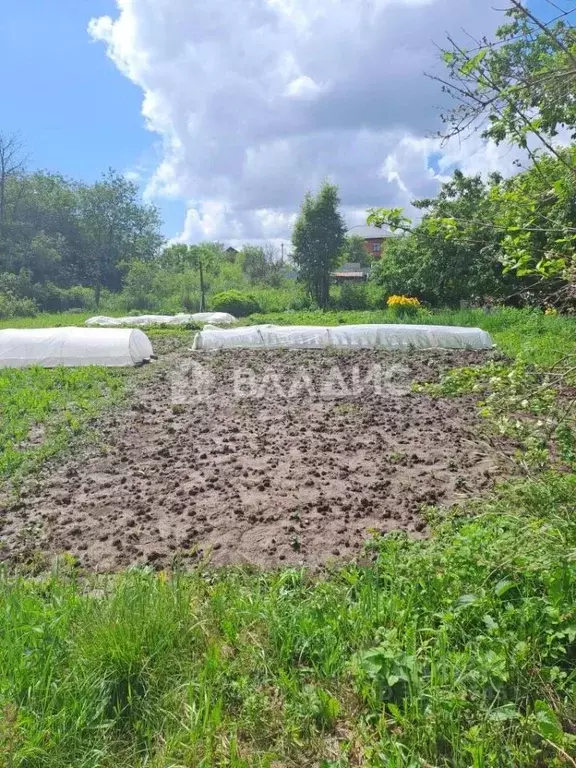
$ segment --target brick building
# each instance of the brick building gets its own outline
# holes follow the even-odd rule
[[[364,246],[371,259],[379,259],[386,248],[386,242],[391,235],[389,231],[370,226],[359,225],[352,228],[347,232],[347,236],[352,236],[361,237],[364,241]]]

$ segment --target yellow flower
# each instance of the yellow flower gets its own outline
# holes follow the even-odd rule
[[[421,308],[421,303],[417,298],[404,296],[405,295],[393,295],[388,298],[387,302],[387,306],[391,308],[396,307],[402,307]]]
[[[552,307],[547,307],[545,311],[545,315],[556,315],[558,314],[558,310],[556,308]]]

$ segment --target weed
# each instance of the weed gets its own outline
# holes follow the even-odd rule
[[[116,369],[91,366],[83,368],[65,368],[45,369],[37,367],[16,370],[12,369],[0,369],[0,480],[37,468],[43,461],[63,451],[90,423],[103,409],[121,398],[125,387],[126,372]]]

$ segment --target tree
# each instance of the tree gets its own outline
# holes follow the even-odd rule
[[[321,308],[326,308],[329,300],[329,274],[337,265],[345,240],[345,223],[338,209],[340,203],[337,186],[325,183],[316,197],[309,193],[305,197],[294,229],[292,241],[294,248],[293,259],[300,271],[300,277],[305,283],[310,294]]]
[[[471,210],[466,218],[455,211],[438,212],[426,222],[449,243],[465,243],[481,237],[498,243],[499,257],[507,271],[552,280],[550,288],[557,289],[559,279],[574,284],[576,275],[576,220],[575,211],[576,179],[574,175],[576,148],[560,148],[555,139],[561,129],[576,139],[576,31],[569,21],[571,11],[562,11],[551,21],[540,20],[529,5],[517,0],[511,0],[506,14],[509,22],[498,29],[494,40],[474,40],[471,48],[465,49],[449,37],[449,46],[442,54],[448,73],[446,77],[433,77],[442,83],[443,90],[457,101],[457,105],[442,116],[446,125],[443,138],[466,135],[478,129],[484,138],[500,143],[506,141],[524,149],[532,165],[509,181],[492,185],[483,209]],[[370,220],[379,227],[386,224],[401,230],[411,230],[412,226],[400,209],[371,211]]]
[[[245,245],[240,254],[240,261],[243,273],[251,284],[255,284],[264,282],[268,271],[268,263],[263,248],[252,245]]]
[[[517,293],[524,284],[512,275],[505,275],[501,261],[503,230],[494,225],[500,210],[498,194],[504,183],[499,175],[493,174],[486,183],[478,176],[467,177],[460,171],[456,171],[450,181],[442,185],[437,198],[413,201],[413,205],[425,212],[420,222],[414,224],[393,211],[387,216],[385,209],[371,213],[370,224],[386,223],[406,233],[404,237],[391,239],[384,258],[373,267],[373,279],[389,293],[408,293],[419,296],[432,304],[455,305],[461,300],[481,300],[487,296],[505,298]]]
[[[206,305],[206,294],[210,286],[210,279],[218,273],[218,262],[225,259],[222,248],[218,243],[206,243],[195,245],[180,244],[172,245],[165,249],[162,255],[162,263],[167,267],[183,274],[189,271],[196,273],[199,281],[200,301],[200,311],[205,311]],[[189,303],[188,297],[184,297],[184,304]]]
[[[571,11],[563,11],[551,22],[542,20],[521,0],[510,0],[510,8],[505,12],[510,22],[498,28],[494,41],[473,39],[473,48],[465,49],[449,37],[449,47],[441,53],[449,72],[447,78],[434,78],[442,83],[444,91],[457,101],[457,106],[442,116],[448,127],[447,136],[481,130],[483,136],[492,139],[498,143],[505,140],[524,148],[536,157],[531,139],[536,139],[545,150],[556,155],[554,140],[561,126],[567,127],[575,140],[576,112],[575,90],[576,78],[576,30],[569,23]]]
[[[277,248],[271,243],[267,243],[263,247],[251,245],[244,246],[240,254],[239,260],[241,265],[243,273],[251,285],[261,284],[273,287],[278,287],[282,284],[284,277],[283,275],[284,265],[279,256]]]
[[[79,282],[79,265],[84,257],[80,236],[76,194],[73,181],[59,175],[42,172],[20,174],[8,181],[8,196],[11,200],[5,224],[5,268],[14,272],[29,268],[35,282],[52,281],[67,287]]]
[[[362,267],[368,267],[373,262],[365,246],[365,242],[363,238],[357,235],[349,235],[346,236],[344,245],[341,256],[342,263],[358,263]]]
[[[86,256],[83,267],[83,279],[94,288],[97,306],[102,288],[119,289],[121,282],[119,263],[128,261],[152,259],[157,255],[163,239],[160,233],[160,219],[157,209],[151,205],[145,205],[139,200],[137,186],[122,176],[110,169],[100,181],[92,185],[78,185],[78,200],[81,234]]]
[[[576,166],[576,146],[561,150],[562,163],[553,155],[543,155],[535,165],[492,190],[491,201],[496,212],[492,224],[502,232],[502,260],[507,270],[514,271],[519,275],[537,275],[547,279],[565,278],[572,286],[576,284],[576,178],[573,170]]]
[[[7,200],[6,193],[9,179],[16,176],[23,170],[25,163],[25,158],[23,154],[23,143],[17,135],[11,135],[5,136],[0,133],[0,247],[3,241],[6,217],[6,210]]]

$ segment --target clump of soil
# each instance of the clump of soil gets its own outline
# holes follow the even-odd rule
[[[486,352],[432,352],[390,353],[374,350],[348,352],[228,350],[216,353],[179,353],[169,370],[146,381],[127,410],[115,416],[103,427],[109,452],[66,463],[33,493],[2,513],[0,558],[14,561],[32,548],[50,555],[69,551],[84,568],[110,572],[136,563],[164,566],[177,556],[190,561],[209,555],[214,565],[249,563],[266,567],[290,564],[320,565],[334,559],[353,559],[370,533],[404,529],[414,536],[425,536],[425,522],[420,512],[423,505],[452,502],[487,488],[500,470],[497,459],[483,440],[472,398],[436,399],[410,391],[410,381],[434,381],[446,369],[485,361]],[[370,382],[360,392],[359,385],[379,370],[380,392]]]

